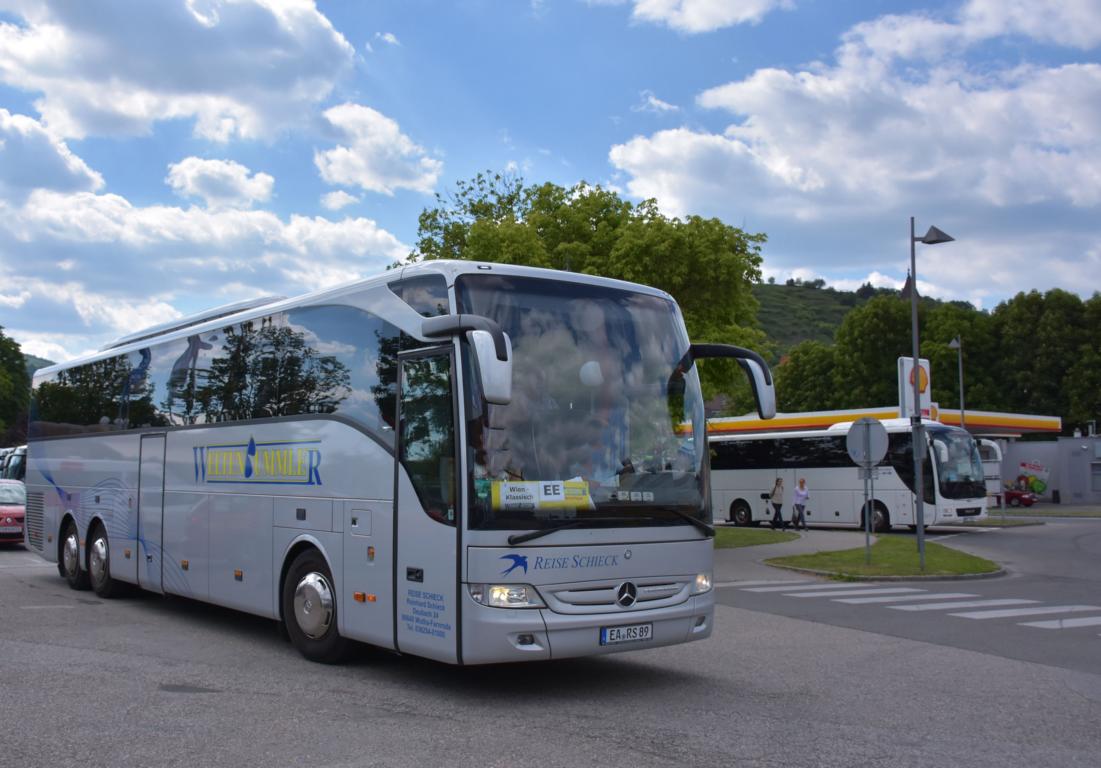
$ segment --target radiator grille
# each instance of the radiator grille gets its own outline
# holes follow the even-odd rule
[[[42,492],[31,491],[27,493],[24,522],[27,544],[41,552],[43,548],[44,510],[44,496]]]

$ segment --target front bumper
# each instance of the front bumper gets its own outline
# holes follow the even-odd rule
[[[678,605],[646,610],[581,615],[556,613],[548,609],[505,609],[483,606],[471,598],[463,585],[462,654],[464,664],[482,664],[541,659],[545,660],[597,655],[652,648],[708,638],[713,630],[714,591],[690,597]],[[604,646],[600,645],[600,627],[620,626],[652,622],[653,634],[649,640]]]

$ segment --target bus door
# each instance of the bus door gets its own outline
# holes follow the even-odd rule
[[[164,484],[165,434],[141,436],[138,490],[138,562],[137,573],[139,586],[149,591],[162,592],[162,543]]]
[[[398,650],[452,663],[460,661],[458,648],[459,520],[456,425],[457,407],[454,382],[454,358],[451,345],[402,354],[399,359],[397,468],[395,474],[395,521],[397,548],[394,579],[395,643]]]

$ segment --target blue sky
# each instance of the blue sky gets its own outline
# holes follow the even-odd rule
[[[839,287],[902,284],[908,262],[908,216],[915,215],[920,233],[934,223],[958,240],[918,253],[923,291],[989,308],[1020,290],[1062,287],[1087,296],[1101,288],[1101,7],[1097,0],[964,0],[922,3],[881,0],[419,0],[315,2],[308,0],[0,0],[0,324],[30,352],[60,361],[97,347],[118,335],[210,306],[265,293],[295,294],[370,274],[410,252],[420,210],[479,170],[512,170],[531,182],[602,183],[634,201],[653,196],[669,215],[705,214],[768,236],[763,265],[766,276],[822,278]]]

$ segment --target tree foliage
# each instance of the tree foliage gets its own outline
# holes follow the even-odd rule
[[[945,408],[959,407],[959,353],[948,344],[962,338],[965,408],[1060,415],[1068,432],[1090,420],[1101,420],[1101,293],[1084,302],[1076,295],[1056,288],[1046,293],[1024,291],[987,313],[961,302],[935,303],[924,300],[919,303],[920,354],[931,361],[934,399]],[[776,369],[779,405],[782,410],[813,410],[883,406],[897,402],[897,358],[912,354],[910,303],[896,296],[878,295],[847,314],[836,332],[833,346],[809,341],[795,346]]]
[[[748,233],[717,220],[693,216],[682,219],[662,215],[653,199],[634,205],[613,191],[582,182],[569,189],[550,183],[528,186],[518,177],[486,173],[458,183],[454,192],[446,196],[437,195],[436,205],[420,214],[417,246],[411,260],[448,258],[527,265],[603,276],[651,285],[672,294],[681,307],[692,340],[740,344],[764,352],[769,342],[756,323],[757,303],[750,286],[760,280],[761,248],[766,235]],[[707,394],[723,393],[735,396],[736,406],[748,411],[751,403],[742,372],[730,361],[710,361],[700,365]]]
[[[20,443],[25,440],[26,412],[29,395],[29,382],[26,373],[26,362],[18,343],[6,336],[0,327],[0,432],[4,433],[4,446]]]

